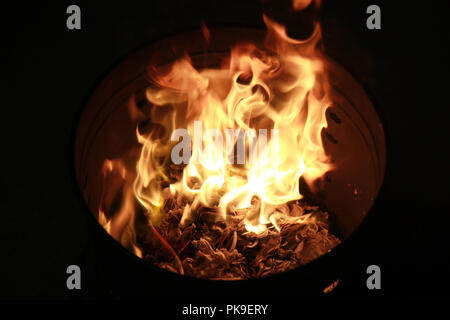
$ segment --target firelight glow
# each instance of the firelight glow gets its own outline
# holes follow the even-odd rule
[[[323,61],[316,48],[321,36],[320,25],[316,26],[311,38],[301,41],[288,38],[284,27],[264,16],[268,31],[264,50],[250,43],[237,44],[221,68],[213,69],[196,69],[189,57],[181,58],[164,70],[151,69],[150,78],[154,84],[147,91],[147,99],[154,107],[152,121],[169,133],[184,127],[192,138],[193,153],[183,171],[183,178],[169,186],[172,196],[181,195],[190,201],[185,208],[181,224],[190,219],[199,205],[217,208],[217,218],[228,221],[230,211],[238,212],[243,215],[247,230],[258,234],[264,232],[269,224],[277,228],[280,221],[302,222],[308,216],[292,217],[277,210],[277,206],[303,197],[299,190],[299,180],[302,176],[311,188],[315,179],[321,178],[332,166],[322,144],[321,132],[327,125],[325,113],[329,104],[328,93],[329,87]],[[171,155],[176,142],[160,138],[153,132],[142,134],[137,130],[137,138],[142,148],[136,168],[136,174],[133,184],[134,197],[147,210],[151,223],[157,225],[161,218],[161,208],[165,202],[160,181],[168,181],[166,170],[171,161]],[[242,144],[238,142],[240,132],[252,132],[256,135],[261,130],[273,131],[277,132],[277,138],[266,136],[266,143],[254,143],[265,139],[246,134],[247,138]],[[235,162],[229,160],[236,156],[254,156],[257,149],[257,156],[253,161]],[[200,122],[203,134],[195,136],[195,124]],[[223,137],[234,142],[224,148]]]

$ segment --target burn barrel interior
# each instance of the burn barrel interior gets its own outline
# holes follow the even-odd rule
[[[130,119],[128,104],[130,97],[135,95],[137,107],[144,107],[147,103],[144,93],[149,84],[147,73],[149,64],[165,65],[173,61],[180,54],[172,48],[183,48],[191,57],[194,65],[202,67],[219,65],[222,58],[228,54],[231,46],[238,41],[250,41],[258,44],[264,40],[264,30],[250,29],[217,28],[211,30],[210,43],[206,43],[201,31],[196,31],[176,35],[152,43],[128,56],[105,77],[93,92],[88,101],[81,116],[76,135],[74,158],[76,179],[83,198],[92,214],[97,217],[101,197],[102,167],[104,160],[119,157],[132,147],[137,147],[136,134],[136,123]],[[383,129],[374,107],[365,92],[350,74],[330,59],[326,59],[326,66],[330,79],[332,104],[327,111],[328,126],[322,133],[324,148],[336,166],[317,187],[318,192],[308,194],[314,201],[323,205],[335,214],[337,226],[344,242],[365,218],[372,206],[381,186],[385,168],[385,143]]]

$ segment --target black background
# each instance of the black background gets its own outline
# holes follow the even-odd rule
[[[139,46],[174,33],[198,28],[203,20],[207,25],[254,26],[263,27],[261,15],[266,5],[259,1],[152,1],[111,3],[67,1],[8,4],[2,7],[1,30],[2,91],[1,120],[1,176],[0,227],[1,255],[0,298],[60,298],[79,299],[99,297],[116,298],[122,296],[120,292],[111,293],[103,281],[90,271],[91,276],[83,280],[83,290],[74,294],[66,289],[66,267],[71,264],[81,264],[92,270],[95,259],[91,260],[89,252],[98,232],[79,197],[74,181],[71,159],[74,135],[78,117],[89,94],[105,74],[122,58]],[[388,159],[385,179],[379,199],[363,225],[357,230],[358,242],[354,247],[352,262],[344,271],[340,285],[328,298],[442,298],[448,296],[450,258],[447,235],[449,219],[448,200],[449,167],[447,153],[449,142],[447,132],[449,113],[448,83],[449,67],[448,34],[445,11],[440,2],[431,4],[417,1],[325,1],[321,13],[325,51],[354,75],[366,90],[376,107],[385,128]],[[375,292],[366,289],[366,267],[371,264],[380,265],[382,272],[382,290]],[[66,9],[69,4],[79,4],[82,12],[82,30],[72,31],[66,29]],[[382,12],[382,29],[371,31],[366,28],[366,9],[369,4],[379,4]],[[281,295],[281,299],[296,298]]]

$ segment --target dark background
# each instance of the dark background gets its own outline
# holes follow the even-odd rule
[[[198,28],[203,20],[207,25],[254,26],[263,27],[261,15],[268,4],[260,1],[149,1],[112,3],[68,1],[2,4],[1,31],[1,53],[3,86],[1,112],[1,166],[0,237],[1,249],[0,298],[117,298],[129,296],[114,281],[121,282],[138,277],[139,262],[124,254],[125,262],[118,258],[121,272],[115,280],[104,276],[92,247],[98,246],[99,230],[85,209],[73,180],[73,170],[71,161],[74,133],[79,115],[89,94],[108,71],[129,52],[152,41],[174,33]],[[341,283],[328,299],[352,298],[367,299],[400,298],[448,298],[450,258],[447,235],[449,219],[448,200],[449,165],[447,156],[449,107],[448,88],[449,67],[448,34],[445,11],[440,2],[431,4],[420,1],[325,1],[321,13],[325,51],[354,75],[366,90],[376,107],[385,128],[388,159],[385,181],[375,206],[362,226],[355,232],[351,260],[342,272]],[[71,264],[81,264],[83,272],[83,289],[75,294],[66,289],[66,267]],[[367,290],[365,269],[371,264],[380,265],[382,272],[382,290],[375,292]],[[77,31],[66,30],[66,7],[71,4],[79,4],[82,12],[82,29]],[[366,28],[366,7],[371,4],[379,4],[382,12],[382,29],[371,31]],[[279,299],[295,299],[299,297],[280,293]],[[199,293],[194,289],[186,299],[187,303]],[[145,296],[156,295],[153,289],[145,292]],[[155,279],[155,287],[165,286]]]

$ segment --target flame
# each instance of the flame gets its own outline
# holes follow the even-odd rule
[[[100,223],[111,236],[133,252],[139,257],[143,257],[141,249],[136,245],[134,227],[135,214],[133,189],[129,186],[131,181],[131,177],[122,161],[118,160],[112,160],[106,159],[103,165],[103,170],[104,184],[100,201],[99,211],[99,215],[98,219]],[[117,210],[111,209],[105,210],[104,206],[110,206],[112,202],[108,197],[105,191],[105,184],[108,184],[108,188],[109,194],[116,194],[122,185],[124,192],[121,193],[121,207]],[[112,212],[109,218],[105,211]]]
[[[130,174],[120,162],[106,161],[104,167],[104,177],[114,172],[118,173],[123,183],[122,208],[111,217],[107,217],[101,205],[99,219],[115,238],[130,245],[135,252],[142,254],[136,246],[132,245],[135,208],[135,199],[146,210],[150,226],[157,225],[161,219],[163,205],[167,196],[163,194],[162,185],[167,184],[173,197],[181,196],[188,200],[180,223],[184,224],[194,216],[196,208],[201,205],[217,209],[217,218],[227,222],[231,215],[239,215],[243,218],[247,231],[259,234],[265,232],[270,225],[278,229],[281,222],[286,221],[301,223],[309,219],[308,215],[293,217],[283,209],[283,204],[303,197],[299,189],[299,181],[302,177],[312,189],[314,181],[333,168],[322,144],[321,132],[327,125],[325,113],[330,102],[328,96],[329,86],[323,60],[316,46],[321,37],[321,31],[319,23],[310,38],[302,41],[288,38],[285,27],[264,16],[264,20],[268,30],[264,49],[250,43],[241,43],[234,46],[222,68],[196,69],[188,56],[183,57],[164,69],[152,68],[149,75],[153,83],[146,91],[147,100],[152,104],[150,117],[155,129],[147,133],[136,130],[137,140],[141,146],[134,174]],[[182,176],[176,183],[170,180],[168,170],[173,161],[173,152],[180,141],[174,131],[183,128],[187,129],[192,154],[183,170]],[[308,6],[311,1],[294,1],[294,8]],[[210,33],[206,27],[202,27],[205,38],[209,41]]]
[[[293,9],[298,11],[303,10],[309,6],[313,1],[314,0],[293,0]],[[320,4],[320,0],[316,1],[314,1]]]
[[[302,176],[309,184],[325,174],[331,167],[322,145],[321,131],[327,125],[325,114],[329,101],[326,93],[328,88],[323,62],[316,53],[316,45],[320,37],[320,27],[316,26],[314,34],[308,40],[300,41],[289,38],[283,26],[264,16],[268,31],[265,50],[248,43],[236,45],[232,50],[230,58],[223,68],[196,70],[188,56],[176,61],[166,73],[154,71],[151,76],[156,85],[147,90],[147,99],[157,108],[169,109],[156,120],[169,132],[185,126],[190,135],[193,153],[183,172],[183,178],[169,186],[173,196],[180,194],[192,203],[186,207],[182,222],[189,218],[195,209],[194,203],[218,208],[218,217],[225,220],[232,210],[248,209],[244,219],[248,231],[262,233],[269,223],[277,227],[277,221],[286,217],[277,210],[277,206],[303,197],[299,191],[299,180]],[[167,139],[153,139],[151,135],[144,136],[137,132],[138,141],[142,146],[134,188],[136,198],[148,211],[155,224],[160,217],[160,209],[164,203],[160,181],[168,180],[166,172],[174,142]],[[234,157],[238,163],[229,160]],[[258,199],[256,207],[254,199]]]

